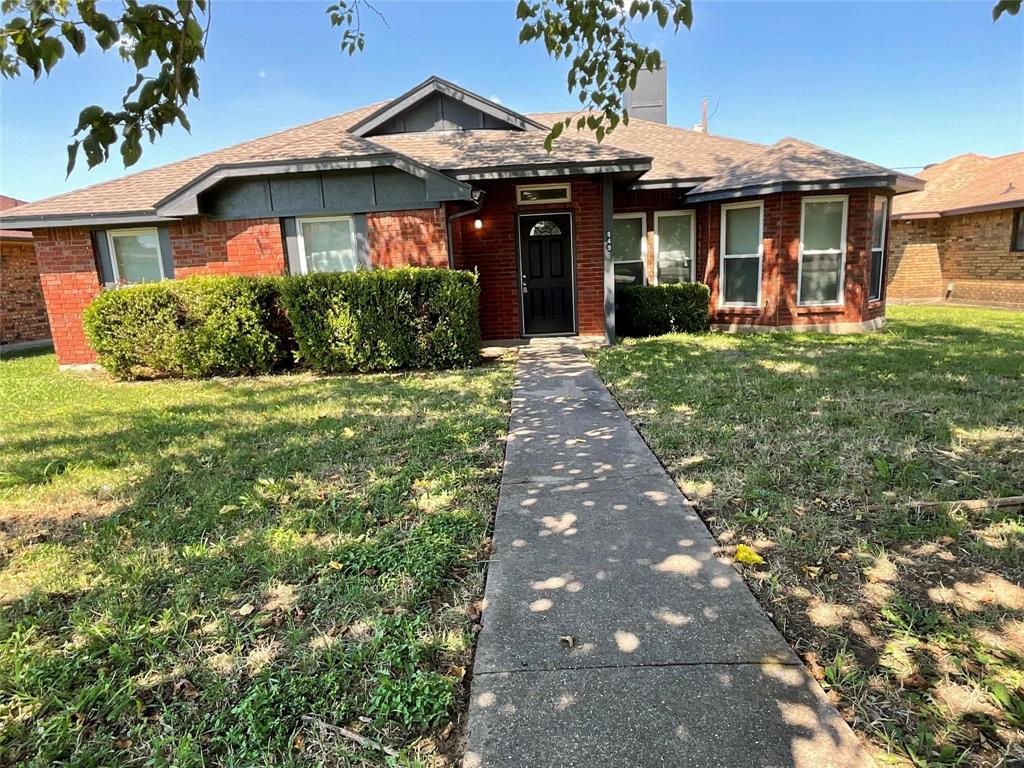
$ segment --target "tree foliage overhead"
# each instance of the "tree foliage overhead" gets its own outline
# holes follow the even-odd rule
[[[35,79],[52,71],[65,57],[69,49],[81,56],[92,44],[105,51],[116,48],[124,60],[135,64],[136,77],[126,90],[120,106],[112,110],[93,105],[82,110],[68,150],[68,174],[73,169],[80,150],[84,153],[90,168],[108,160],[111,148],[120,143],[120,151],[125,167],[131,166],[141,157],[143,136],[153,143],[166,127],[177,123],[189,130],[186,110],[190,99],[199,95],[198,62],[204,58],[209,19],[208,0],[182,0],[166,5],[124,0],[117,15],[101,11],[96,0],[3,0],[4,25],[0,35],[0,73],[9,78],[30,70]]]
[[[120,106],[111,110],[94,104],[82,109],[68,149],[68,174],[82,152],[90,168],[108,160],[112,148],[119,148],[125,168],[135,164],[143,154],[142,138],[154,143],[166,127],[178,124],[190,130],[186,112],[191,99],[199,97],[199,62],[205,58],[212,0],[173,0],[144,3],[134,0],[122,0],[116,14],[100,11],[97,0],[0,0],[4,20],[0,29],[0,74],[9,79],[31,72],[35,79],[51,72],[72,51],[81,56],[92,44],[105,51],[115,48],[136,70],[134,81],[128,84]],[[519,42],[542,41],[551,57],[569,62],[567,85],[582,105],[578,114],[554,125],[546,140],[547,148],[575,121],[577,128],[591,130],[599,142],[619,125],[629,123],[624,93],[635,86],[640,71],[656,69],[661,63],[660,51],[635,41],[629,24],[650,19],[662,28],[690,28],[693,20],[692,0],[519,0],[515,14],[521,25]],[[384,18],[370,0],[338,0],[325,9],[331,24],[341,29],[341,51],[351,55],[363,50],[367,41],[361,19],[365,10]],[[992,8],[993,19],[1019,13],[1023,0],[999,0]]]

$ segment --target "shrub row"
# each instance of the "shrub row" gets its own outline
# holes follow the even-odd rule
[[[211,376],[266,373],[298,365],[322,372],[377,371],[411,368],[445,368],[471,365],[478,359],[480,338],[478,312],[479,288],[475,274],[450,270],[407,268],[282,277],[207,276],[126,287],[101,293],[85,310],[85,332],[103,367],[119,378],[162,376],[199,378]]]
[[[653,286],[647,285],[626,286],[620,289],[617,322],[620,335],[632,337],[654,336],[672,332],[699,332],[707,330],[709,326],[710,289],[704,283],[683,283]]]

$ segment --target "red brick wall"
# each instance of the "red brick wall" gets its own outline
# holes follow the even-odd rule
[[[724,325],[741,325],[750,324],[774,326],[825,325],[862,322],[884,316],[885,301],[868,302],[868,293],[873,207],[873,193],[865,189],[843,191],[848,199],[847,247],[843,305],[835,307],[798,307],[797,302],[801,208],[801,199],[811,196],[840,194],[835,192],[790,192],[745,199],[764,202],[764,249],[761,304],[760,308],[719,308],[720,272],[719,263],[721,203],[708,204],[706,241],[708,245],[708,257],[705,263],[705,279],[711,287],[712,323]]]
[[[448,267],[445,209],[439,208],[393,212],[371,213],[367,215],[367,233],[371,262],[376,268],[387,268],[411,266]]]
[[[515,198],[515,181],[485,182],[477,185],[486,193],[481,211],[454,221],[452,237],[456,268],[479,271],[481,287],[481,331],[485,339],[518,338],[521,334],[520,309],[520,279],[516,249],[517,214],[572,210],[574,222],[574,247],[577,296],[577,327],[581,335],[604,335],[603,198],[601,178],[584,177],[570,179],[572,203],[562,204],[517,206]],[[484,225],[479,231],[473,227],[475,218],[480,218]]]
[[[220,221],[216,220],[190,219],[169,223],[168,231],[175,268],[175,278],[183,278],[198,274],[271,275],[284,273],[286,261],[285,251],[279,218]]]
[[[95,361],[95,354],[86,341],[82,325],[83,308],[101,291],[89,230],[85,228],[38,229],[33,232],[41,283],[57,359],[60,364],[87,364]]]
[[[942,298],[945,290],[942,269],[942,254],[945,248],[945,222],[941,219],[926,219],[922,220],[895,220],[891,222],[891,246],[886,272],[888,299],[895,301],[937,300]]]
[[[38,263],[32,242],[9,242],[0,242],[0,344],[44,340],[51,337],[40,279]]]

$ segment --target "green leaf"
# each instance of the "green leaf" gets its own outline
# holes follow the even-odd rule
[[[75,132],[77,133],[82,131],[87,127],[91,125],[95,122],[103,115],[104,111],[102,107],[95,105],[84,108],[80,113],[78,125]]]
[[[1001,0],[995,4],[992,10],[992,15],[993,21],[998,21],[1003,13],[1013,16],[1019,15],[1022,4],[1022,0]]]
[[[67,146],[68,160],[66,173],[69,177],[74,168],[77,156],[77,152],[81,141],[76,140]]]

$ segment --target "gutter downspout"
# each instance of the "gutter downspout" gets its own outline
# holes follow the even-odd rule
[[[448,217],[446,221],[446,234],[448,258],[448,265],[450,269],[454,269],[454,253],[452,239],[452,223],[456,220],[479,212],[482,207],[486,193],[481,190],[474,190],[471,194],[474,204],[474,206],[466,210],[454,214]]]

